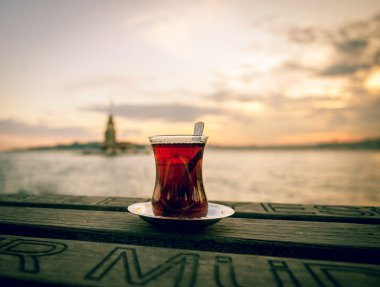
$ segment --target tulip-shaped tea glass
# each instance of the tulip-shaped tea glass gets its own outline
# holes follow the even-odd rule
[[[152,198],[152,208],[155,216],[175,217],[184,218],[197,218],[207,216],[208,210],[208,204],[203,184],[202,173],[202,163],[204,148],[208,138],[207,136],[188,135],[163,135],[148,137],[153,148],[156,166],[156,178],[154,190]]]

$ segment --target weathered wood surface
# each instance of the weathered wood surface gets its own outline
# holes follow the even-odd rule
[[[0,283],[4,286],[58,285],[63,286],[193,286],[299,286],[380,286],[380,265],[346,263],[329,261],[304,260],[288,258],[197,251],[191,250],[160,248],[121,244],[99,243],[95,242],[11,236],[0,236]]]
[[[202,230],[159,230],[126,211],[129,204],[149,200],[144,198],[98,197],[50,195],[19,195],[0,195],[0,286],[196,286],[380,286],[380,207],[338,206],[235,202],[223,202],[236,210],[236,215]]]
[[[325,205],[311,205],[291,204],[267,203],[230,202],[221,202],[230,206],[236,210],[234,217],[243,218],[253,218],[270,219],[291,220],[314,221],[339,222],[346,222],[370,224],[376,224],[380,223],[380,206],[347,206]],[[133,203],[150,200],[145,198],[132,198],[116,197],[94,196],[89,197],[85,196],[55,195],[37,195],[15,194],[2,194],[0,197],[0,205],[7,206],[20,206],[45,207],[67,209],[101,210],[118,211],[127,211],[127,207]]]
[[[88,240],[102,242],[107,242],[167,247],[212,251],[238,253],[261,254],[275,256],[286,256],[300,258],[324,259],[368,263],[380,263],[380,226],[374,225],[347,223],[315,222],[238,218],[227,218],[218,223],[203,230],[184,232],[166,231],[158,230],[135,216],[127,212],[95,211],[42,208],[0,206],[0,233],[30,236],[39,236],[55,238]]]

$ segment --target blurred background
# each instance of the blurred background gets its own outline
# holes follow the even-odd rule
[[[380,205],[380,8],[378,0],[264,1],[40,1],[0,0],[0,193],[70,194],[150,197],[153,191],[155,173],[154,160],[147,137],[156,134],[191,134],[194,121],[204,121],[209,141],[204,155],[203,172],[207,195],[210,200],[259,201],[293,203],[317,203],[361,205]]]

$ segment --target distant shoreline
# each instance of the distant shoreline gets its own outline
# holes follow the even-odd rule
[[[380,150],[380,136],[379,138],[367,139],[361,141],[349,142],[334,142],[322,143],[299,145],[257,145],[235,146],[208,145],[208,148],[218,150],[311,150],[309,149],[318,150]],[[62,151],[66,150],[91,151],[102,150],[102,142],[95,142],[81,143],[75,142],[71,144],[59,144],[52,146],[43,146],[6,150],[2,152],[17,151],[33,151],[56,150]],[[151,148],[148,145],[129,143],[131,148],[136,151],[143,151]]]
[[[261,145],[263,146],[258,145],[240,146],[212,146],[213,148],[218,149],[241,150],[303,150],[314,149],[312,150],[319,149],[343,149],[348,150],[346,149],[355,150],[380,150],[380,138],[373,139],[366,139],[361,141],[349,142],[338,142],[318,143],[314,144],[294,145]]]

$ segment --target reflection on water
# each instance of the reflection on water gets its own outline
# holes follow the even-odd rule
[[[380,205],[380,151],[230,151],[206,149],[203,166],[205,188],[209,200],[253,201],[260,202],[307,203],[362,205]],[[116,157],[107,157],[99,155],[83,155],[74,152],[42,151],[34,152],[4,153],[0,155],[0,193],[23,193],[120,196],[131,197],[152,197],[155,175],[153,154],[128,155]]]

